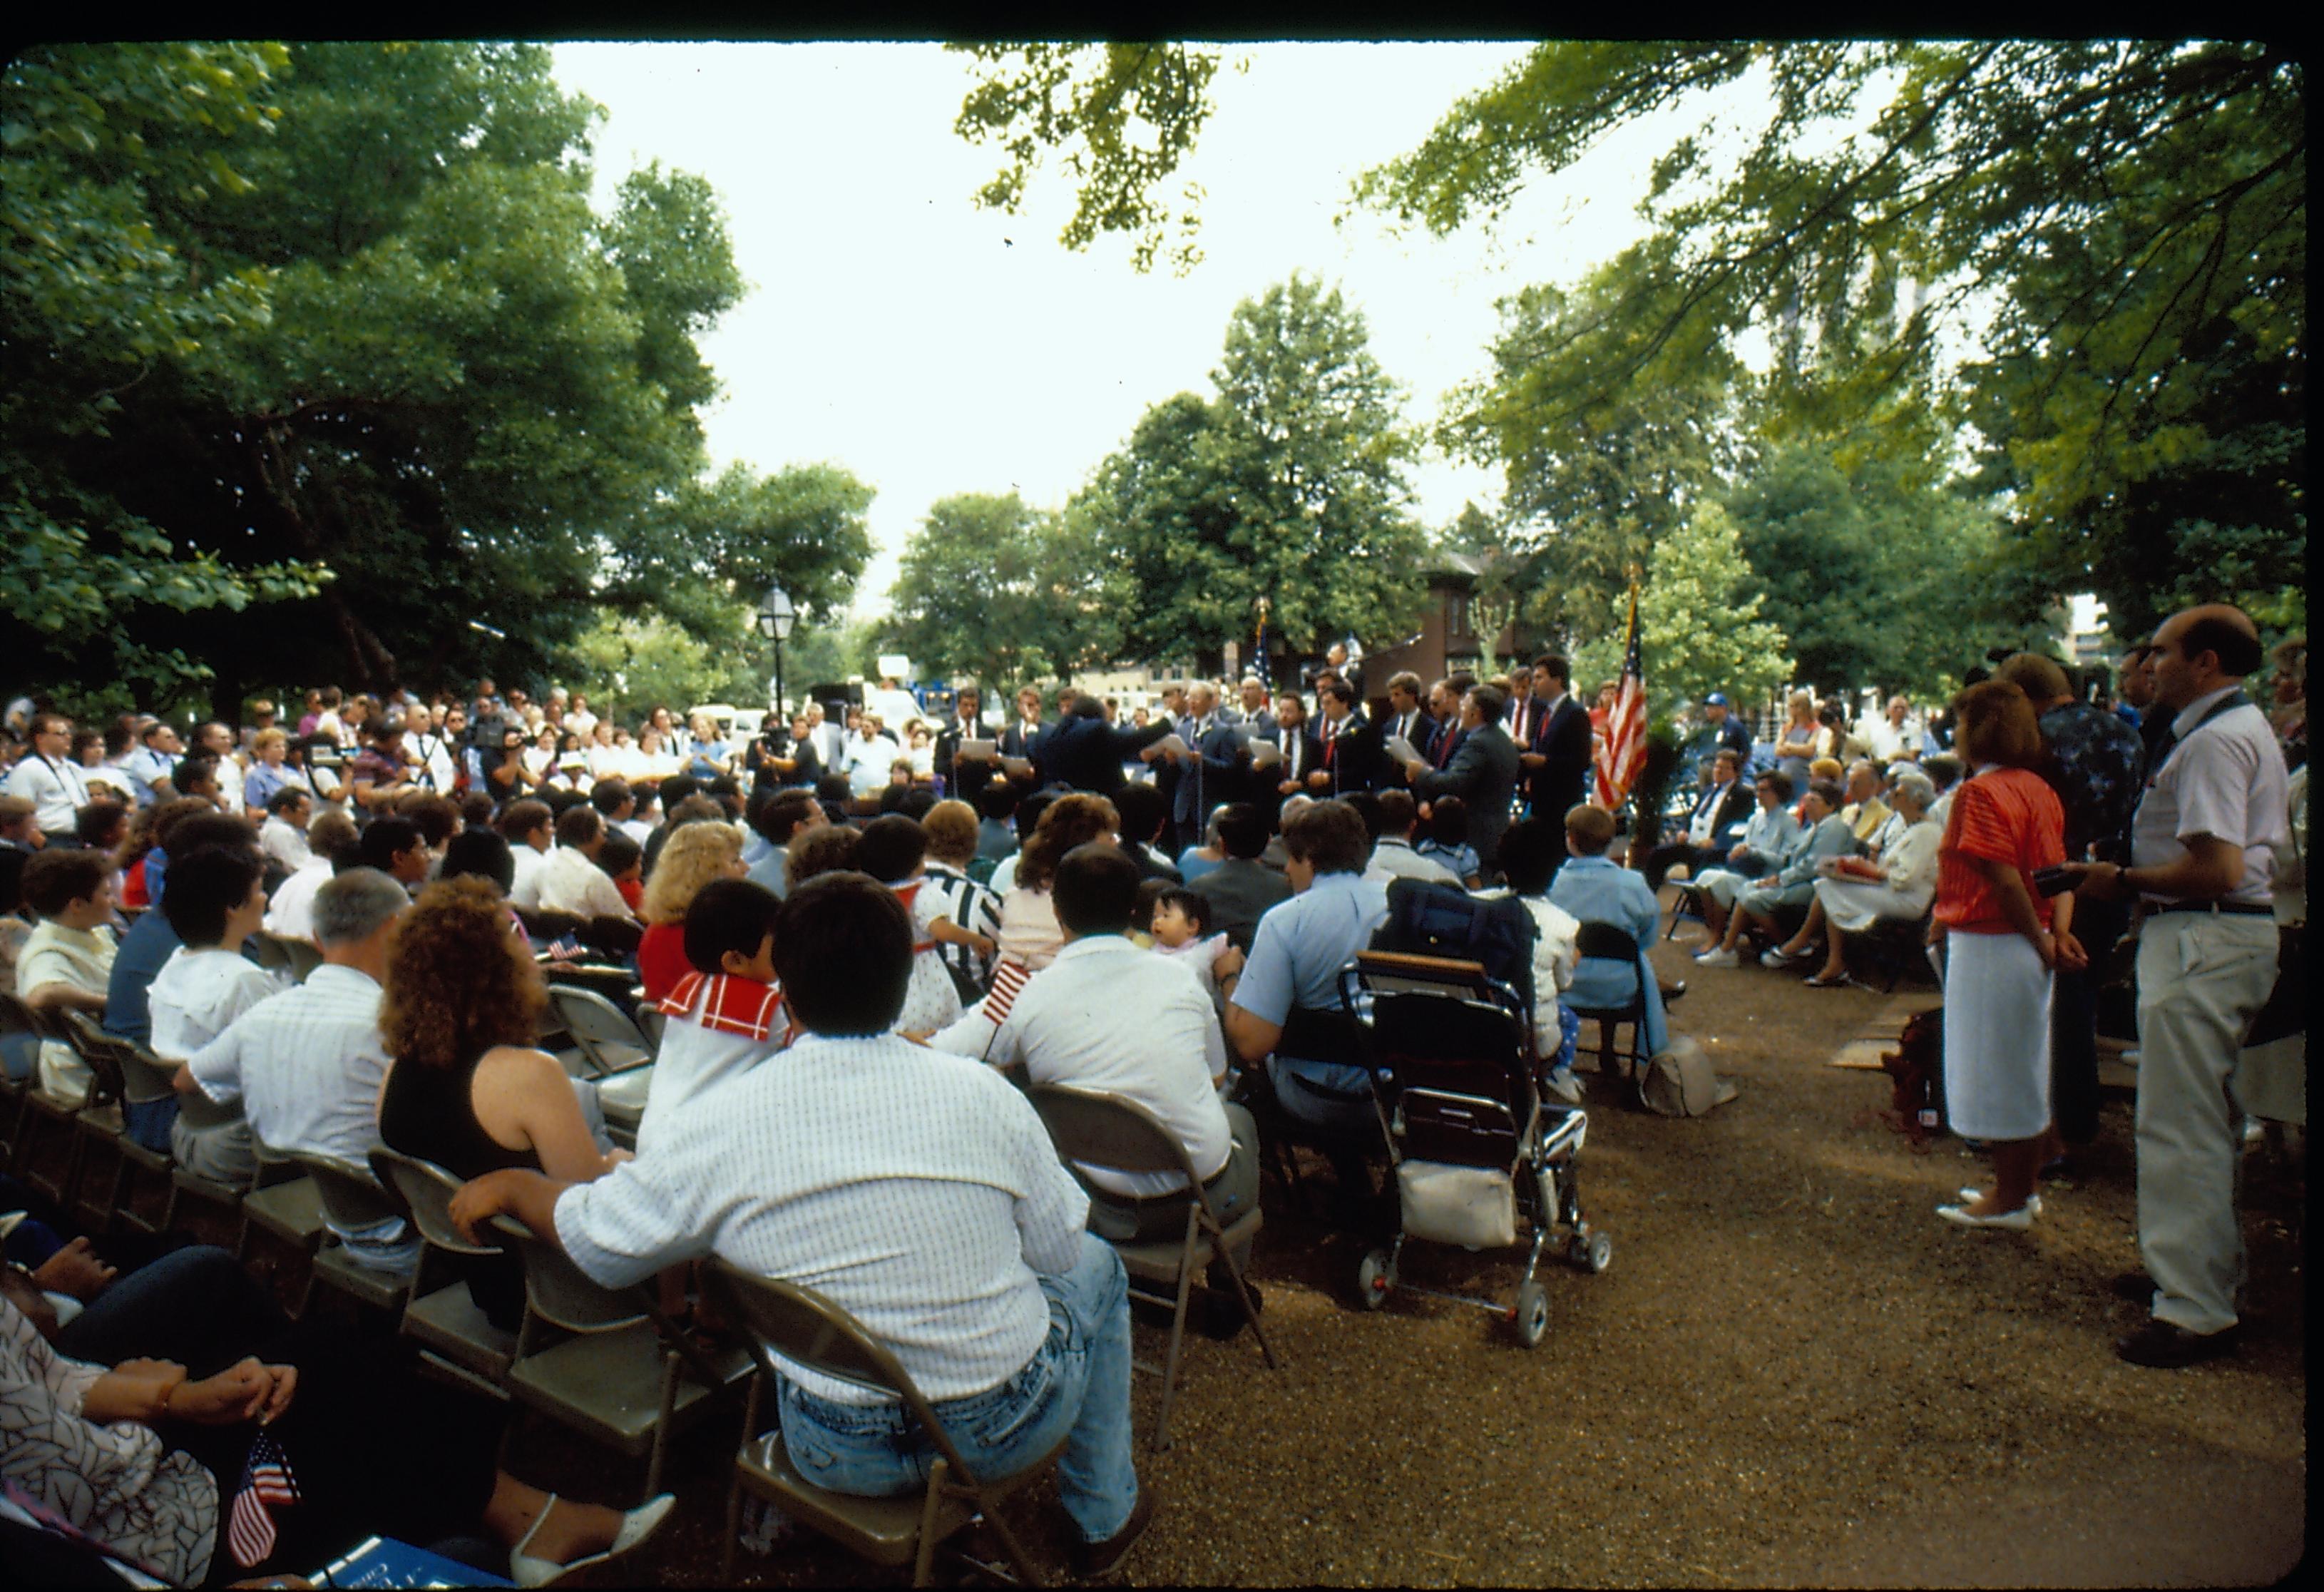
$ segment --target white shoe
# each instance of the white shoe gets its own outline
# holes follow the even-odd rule
[[[1575,1074],[1569,1069],[1560,1069],[1551,1072],[1545,1082],[1547,1089],[1567,1104],[1579,1105],[1583,1097],[1583,1091]]]
[[[1715,947],[1694,956],[1694,959],[1699,966],[1717,967],[1736,967],[1739,966],[1739,958],[1734,950]]]
[[[1985,1197],[1983,1189],[1965,1186],[1958,1190],[1958,1196],[1963,1206],[1974,1205]],[[2029,1196],[2024,1208],[2034,1216],[2041,1216],[2043,1207],[2042,1199],[2038,1192]]]
[[[675,1507],[675,1495],[667,1492],[626,1513],[613,1545],[606,1550],[563,1564],[526,1554],[524,1550],[558,1500],[552,1493],[522,1539],[511,1550],[511,1576],[518,1587],[530,1588],[550,1586],[573,1571],[606,1562],[632,1550],[650,1538]]]
[[[1956,1225],[1973,1228],[2022,1231],[2030,1229],[2035,1214],[2031,1203],[2015,1210],[1980,1217],[1973,1215],[1963,1206],[1942,1206],[1936,1209],[1940,1217]]]

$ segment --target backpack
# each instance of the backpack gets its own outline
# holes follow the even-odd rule
[[[1529,1014],[1535,1002],[1534,967],[1535,921],[1522,901],[1512,895],[1493,899],[1474,898],[1458,887],[1416,879],[1397,878],[1388,888],[1388,914],[1373,937],[1370,949],[1437,957],[1480,963],[1489,976],[1511,987]]]
[[[1692,1117],[1706,1115],[1711,1110],[1738,1097],[1738,1086],[1717,1077],[1706,1054],[1692,1037],[1682,1034],[1672,1037],[1670,1049],[1655,1054],[1637,1076],[1639,1103],[1646,1110],[1667,1116]]]
[[[1892,1106],[1884,1115],[1893,1129],[1908,1136],[1916,1151],[1926,1153],[1930,1139],[1944,1132],[1942,1008],[1938,1006],[1912,1015],[1905,1020],[1896,1050],[1883,1054],[1883,1067],[1892,1081]]]

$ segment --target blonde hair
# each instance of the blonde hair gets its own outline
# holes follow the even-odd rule
[[[1838,759],[1828,757],[1821,757],[1812,760],[1810,764],[1810,780],[1839,780],[1844,777],[1844,768]]]
[[[701,819],[680,827],[669,836],[645,886],[641,914],[649,924],[680,922],[700,889],[715,879],[729,876],[741,856],[742,842],[732,823]]]
[[[258,732],[254,740],[252,749],[254,754],[262,754],[272,746],[287,746],[288,739],[286,732],[277,727],[270,727]]]

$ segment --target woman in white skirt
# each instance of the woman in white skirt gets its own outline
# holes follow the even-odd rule
[[[1844,857],[1824,863],[1805,923],[1787,942],[1763,954],[1762,964],[1774,968],[1805,960],[1819,932],[1825,939],[1824,966],[1804,981],[1812,987],[1829,987],[1846,983],[1844,935],[1865,932],[1885,920],[1915,923],[1929,912],[1936,891],[1939,847],[1944,831],[1926,816],[1936,796],[1931,780],[1915,768],[1895,773],[1889,794],[1899,823],[1897,836],[1871,861]]]
[[[1956,698],[1957,744],[1976,772],[1955,797],[1940,847],[1938,884],[1929,940],[1947,946],[1943,1030],[1943,1072],[1950,1125],[1961,1137],[1986,1142],[1996,1171],[1990,1191],[1964,1188],[1959,1203],[1939,1207],[1939,1217],[1960,1226],[2024,1230],[2039,1212],[2035,1184],[2052,1142],[2050,1112],[2050,1009],[2053,968],[2087,965],[2070,933],[2070,894],[2045,898],[2034,887],[2034,874],[2063,862],[2063,810],[2054,791],[2031,769],[2043,749],[2032,703],[2015,685],[1994,680],[1969,688]]]

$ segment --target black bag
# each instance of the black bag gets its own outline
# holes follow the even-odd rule
[[[1401,877],[1389,883],[1388,916],[1372,939],[1370,949],[1478,962],[1489,976],[1513,988],[1528,1014],[1535,1001],[1534,973],[1535,920],[1521,900],[1512,896],[1480,900],[1454,886]]]

